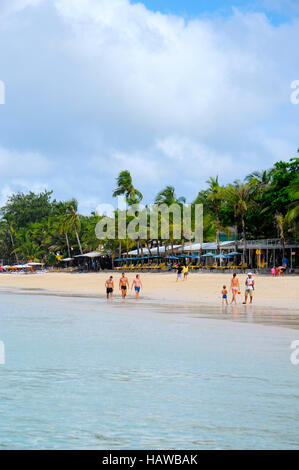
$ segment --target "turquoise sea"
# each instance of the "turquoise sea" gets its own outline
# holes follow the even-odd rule
[[[94,299],[6,293],[2,291],[0,307],[0,339],[5,343],[6,363],[0,366],[0,449],[296,449],[299,444],[299,367],[290,363],[290,343],[299,338],[299,329],[265,323],[262,319],[256,324],[256,316],[249,307],[242,317],[208,309],[128,300],[123,303],[119,300],[109,303],[103,299]],[[284,319],[278,316],[278,323],[284,323]]]

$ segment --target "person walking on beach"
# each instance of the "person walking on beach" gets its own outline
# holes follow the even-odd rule
[[[237,303],[236,296],[237,294],[240,290],[239,279],[238,281],[237,275],[235,272],[231,281],[231,287],[233,298],[232,296],[231,305],[233,302]]]
[[[108,280],[107,278],[105,285],[106,289],[107,299],[111,298],[111,299],[113,298],[113,294],[114,286],[113,276],[110,276]]]
[[[142,287],[143,287],[139,274],[137,274],[135,279],[134,280],[132,284],[131,291],[133,288],[134,287],[136,295],[136,301],[139,297],[139,294]]]
[[[182,273],[183,269],[182,265],[178,265],[177,270],[177,277],[176,281],[177,283],[178,279],[182,277]]]
[[[183,266],[183,276],[184,280],[187,280],[188,274],[188,266]]]
[[[245,301],[242,303],[246,305],[247,303],[248,294],[250,297],[250,304],[252,304],[253,297],[253,293],[255,282],[252,276],[252,273],[248,273],[247,280],[246,278],[245,285]]]
[[[119,285],[119,289],[121,290],[122,294],[122,298],[125,299],[127,292],[128,287],[129,289],[129,283],[128,279],[125,274],[126,273],[122,273],[122,277],[120,278]]]
[[[226,304],[227,305],[228,305],[228,301],[227,296],[228,292],[226,288],[226,285],[223,285],[223,288],[221,294],[222,292],[222,305]]]

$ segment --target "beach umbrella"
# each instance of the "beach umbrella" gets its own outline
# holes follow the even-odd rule
[[[213,253],[209,252],[201,256],[204,257],[212,257],[215,255]]]
[[[236,252],[231,252],[226,255],[230,257],[232,256],[235,256],[243,254],[238,252],[234,251]]]
[[[226,259],[227,257],[227,255],[223,254],[219,254],[217,255],[213,255],[214,258],[221,259]]]

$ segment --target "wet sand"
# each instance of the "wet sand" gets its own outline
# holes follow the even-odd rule
[[[180,280],[176,282],[176,273],[140,273],[144,288],[141,293],[141,299],[183,304],[202,305],[209,307],[221,307],[221,294],[222,286],[226,285],[229,292],[228,300],[231,301],[230,283],[232,275],[223,273],[190,273],[187,281]],[[112,274],[115,282],[115,290],[114,295],[117,299],[120,295],[118,283],[121,273],[55,273],[48,272],[41,274],[0,274],[0,289],[16,289],[27,290],[31,292],[41,290],[45,292],[61,295],[65,294],[69,295],[105,297],[105,280]],[[266,313],[269,309],[279,309],[282,315],[290,311],[299,318],[299,277],[295,276],[275,278],[261,275],[254,275],[256,286],[254,293],[254,307],[263,309]],[[237,296],[239,306],[243,307],[246,274],[238,275],[242,294]],[[127,274],[131,285],[136,273],[132,272]],[[127,299],[134,298],[134,292],[129,290]]]

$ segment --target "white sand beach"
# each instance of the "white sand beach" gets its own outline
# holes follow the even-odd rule
[[[217,273],[190,273],[187,281],[180,280],[176,282],[176,273],[140,273],[144,288],[141,294],[141,298],[174,302],[182,302],[215,306],[221,304],[221,294],[222,286],[226,285],[229,292],[229,302],[231,298],[230,286],[231,274]],[[67,293],[73,295],[105,295],[105,280],[112,274],[115,282],[115,296],[120,296],[118,285],[120,273],[66,273],[49,272],[42,274],[0,274],[0,288],[21,289],[33,290],[38,289],[45,289],[53,293]],[[262,275],[254,275],[256,286],[254,293],[254,305],[262,307],[273,307],[297,310],[299,316],[299,280],[298,276],[274,278]],[[241,288],[241,295],[238,295],[238,304],[243,303],[244,295],[246,274],[238,275]],[[132,272],[127,274],[131,285],[136,273]],[[129,290],[128,297],[134,297],[134,293]]]

